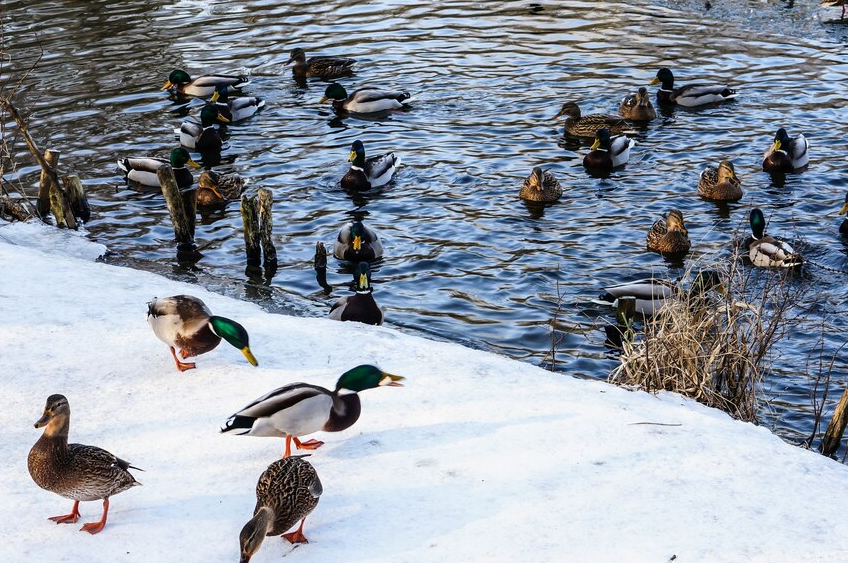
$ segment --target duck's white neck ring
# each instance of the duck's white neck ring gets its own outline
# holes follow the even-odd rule
[[[359,171],[364,172],[363,168],[353,165],[352,164],[350,168],[353,170],[355,170]]]

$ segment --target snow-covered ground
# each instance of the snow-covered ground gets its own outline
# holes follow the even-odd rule
[[[218,563],[238,561],[238,533],[253,511],[256,478],[283,450],[283,440],[224,436],[217,432],[231,413],[270,389],[295,380],[332,387],[341,372],[366,361],[408,378],[405,387],[364,391],[362,419],[346,432],[313,436],[327,443],[310,457],[324,485],[324,494],[304,530],[311,543],[293,549],[284,539],[268,538],[253,561],[364,562],[638,562],[845,561],[848,557],[848,468],[816,454],[788,445],[767,431],[671,394],[654,396],[552,373],[502,357],[398,333],[390,329],[269,314],[254,306],[151,274],[90,261],[103,249],[62,233],[0,226],[0,529],[0,562]],[[27,474],[26,453],[42,432],[33,428],[49,394],[64,393],[72,406],[71,441],[99,445],[147,470],[135,473],[143,485],[113,497],[106,529],[95,537],[77,530],[82,525],[55,525],[47,517],[68,512],[72,503],[37,487]],[[260,368],[250,367],[238,351],[226,344],[197,359],[198,369],[182,374],[176,371],[166,346],[156,339],[144,320],[148,299],[180,293],[199,295],[215,313],[236,319],[247,328]],[[82,504],[83,523],[99,519],[100,502]],[[8,243],[25,240],[39,241],[34,249]]]

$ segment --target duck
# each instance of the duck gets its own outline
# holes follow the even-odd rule
[[[35,428],[44,428],[42,435],[29,452],[27,463],[30,476],[39,487],[74,501],[71,513],[49,518],[56,523],[76,523],[80,517],[79,502],[103,500],[103,510],[100,521],[85,524],[80,530],[95,534],[103,530],[106,524],[109,506],[109,498],[133,487],[141,485],[130,472],[129,469],[142,470],[96,446],[77,444],[68,444],[70,421],[70,409],[68,399],[59,393],[48,396],[42,416],[35,424]]]
[[[216,88],[210,100],[218,108],[219,114],[228,120],[228,122],[237,122],[248,118],[254,115],[265,106],[265,101],[257,97],[243,96],[229,99],[229,86],[220,83]]]
[[[332,105],[335,111],[346,111],[363,114],[385,111],[401,108],[412,99],[410,93],[397,90],[390,90],[373,87],[365,87],[355,90],[352,94],[348,95],[344,87],[336,83],[331,83],[326,87],[324,96],[318,102],[323,103],[328,100],[333,100]]]
[[[777,130],[774,138],[774,142],[770,149],[765,152],[762,166],[764,171],[769,172],[792,172],[798,170],[807,166],[809,162],[808,151],[808,143],[803,134],[800,134],[793,139],[790,138],[787,132],[783,127]]]
[[[127,179],[148,187],[160,187],[157,171],[164,164],[170,164],[179,189],[187,189],[195,183],[192,173],[185,167],[200,168],[200,164],[194,161],[186,149],[180,147],[172,150],[167,161],[163,159],[151,157],[130,157],[118,160],[117,165],[119,169]]]
[[[688,231],[685,226],[682,212],[676,209],[672,209],[665,218],[658,219],[647,233],[646,241],[647,249],[665,254],[678,254],[687,253],[690,249],[691,245],[688,235]]]
[[[608,129],[600,129],[596,134],[594,142],[590,148],[590,152],[585,155],[583,161],[584,167],[593,169],[610,170],[628,163],[630,148],[635,145],[635,141],[623,135],[611,137]]]
[[[733,163],[726,160],[721,160],[717,167],[707,166],[700,174],[698,185],[698,192],[700,196],[706,199],[716,201],[737,201],[742,198],[743,194],[740,181],[736,175]]]
[[[821,5],[823,7],[835,7],[840,6],[842,7],[842,11],[841,15],[840,20],[844,19],[846,14],[846,7],[848,7],[848,0],[822,0]]]
[[[358,392],[381,387],[401,387],[404,377],[388,373],[373,365],[363,364],[346,371],[338,379],[333,392],[321,386],[299,382],[284,385],[258,398],[242,409],[229,417],[221,433],[242,436],[272,437],[285,438],[285,449],[284,458],[291,456],[292,441],[297,449],[314,450],[322,446],[323,442],[315,440],[302,441],[298,438],[320,431],[329,432],[340,432],[352,426],[361,416],[361,404]]]
[[[631,121],[642,122],[650,121],[656,118],[657,114],[653,106],[650,101],[646,87],[640,87],[636,94],[631,94],[623,98],[619,107],[619,112],[621,116]]]
[[[547,203],[551,203],[559,200],[563,192],[562,187],[551,171],[537,166],[533,168],[531,174],[524,181],[519,194],[520,199],[536,202]]]
[[[341,187],[345,190],[365,190],[382,186],[388,183],[392,178],[402,159],[392,152],[370,157],[366,159],[364,145],[360,140],[356,140],[352,144],[348,161],[352,163],[349,169],[341,180]]]
[[[595,114],[581,115],[581,110],[576,102],[565,102],[558,113],[554,117],[555,119],[562,116],[566,116],[564,127],[565,134],[573,137],[584,138],[594,138],[599,130],[605,129],[614,135],[632,132],[629,125],[622,117],[606,114]]]
[[[239,534],[240,548],[240,563],[248,563],[254,554],[258,551],[266,536],[281,536],[291,543],[309,543],[303,532],[304,520],[316,507],[323,492],[323,486],[313,466],[301,456],[293,456],[278,460],[270,464],[260,476],[256,488],[256,503],[253,516],[244,526]],[[284,533],[299,521],[300,525],[295,532]]]
[[[223,141],[219,132],[214,126],[216,122],[229,123],[228,119],[220,114],[217,106],[212,103],[203,107],[200,114],[201,123],[191,120],[185,120],[179,129],[175,129],[174,133],[178,135],[182,146],[202,152],[218,152],[222,151]]]
[[[666,279],[660,279],[653,277],[646,277],[604,288],[604,293],[599,296],[599,304],[617,307],[618,299],[624,297],[631,297],[635,299],[635,311],[643,316],[652,316],[661,310],[665,305],[667,300],[684,290],[678,284]],[[697,274],[687,293],[692,296],[700,296],[711,290],[727,294],[718,272],[714,270],[702,270]]]
[[[156,336],[169,346],[178,370],[182,372],[196,368],[196,363],[182,363],[177,357],[175,348],[180,348],[180,354],[183,359],[203,354],[214,349],[223,339],[241,351],[251,365],[257,366],[258,362],[250,350],[248,334],[242,325],[228,318],[212,315],[209,309],[203,301],[196,297],[188,295],[178,295],[164,298],[155,298],[148,303],[147,321]]]
[[[334,320],[359,322],[372,325],[382,325],[384,318],[384,312],[377,304],[372,295],[371,278],[371,271],[367,262],[360,262],[355,269],[353,276],[356,291],[353,295],[340,298],[330,309],[329,318]]]
[[[291,51],[289,60],[284,64],[287,65],[293,63],[292,72],[295,77],[301,78],[318,77],[326,79],[334,78],[351,73],[356,60],[349,58],[329,56],[317,56],[307,59],[305,51],[301,48],[295,48]]]
[[[383,254],[383,245],[377,232],[364,225],[361,220],[356,220],[341,228],[334,246],[333,254],[337,259],[352,262],[373,262],[382,258]]]
[[[766,224],[763,213],[759,208],[754,208],[750,213],[750,223],[753,235],[747,239],[746,245],[748,249],[750,262],[755,266],[771,268],[800,268],[803,264],[803,257],[787,243],[764,234]]]
[[[175,90],[181,94],[198,97],[205,97],[213,95],[217,86],[223,84],[236,89],[240,89],[251,83],[247,77],[242,75],[235,76],[231,75],[204,75],[192,80],[188,73],[180,69],[176,69],[171,72],[162,90]]]
[[[703,84],[690,84],[674,88],[674,77],[672,71],[667,68],[660,68],[650,85],[662,84],[661,88],[657,93],[658,102],[674,104],[685,107],[696,107],[708,104],[718,103],[733,99],[737,96],[738,92],[723,85]]]
[[[197,206],[210,206],[217,205],[238,199],[246,187],[247,181],[236,173],[226,174],[218,173],[211,170],[205,170],[200,176],[198,180],[197,199]]]
[[[842,222],[840,226],[839,231],[843,237],[848,238],[848,216]],[[846,194],[844,202],[842,206],[839,211],[839,215],[848,214],[848,194]]]

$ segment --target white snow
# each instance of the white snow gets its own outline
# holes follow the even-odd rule
[[[151,274],[12,245],[5,226],[0,241],[0,403],[0,562],[216,563],[238,561],[238,532],[252,514],[257,476],[283,452],[282,439],[221,436],[217,431],[229,415],[263,393],[293,380],[332,387],[343,370],[368,361],[407,378],[405,387],[364,391],[362,418],[348,431],[313,435],[327,443],[310,457],[322,480],[325,493],[303,529],[311,542],[294,549],[280,537],[268,538],[253,561],[356,562],[669,562],[756,562],[843,561],[848,557],[848,469],[818,454],[788,445],[767,431],[672,394],[654,396],[561,375],[490,354],[401,334],[388,328],[269,314],[257,307]],[[112,498],[107,528],[96,537],[79,531],[81,523],[99,519],[101,503],[82,503],[83,522],[56,526],[46,518],[69,512],[72,502],[37,487],[27,474],[26,455],[42,431],[32,428],[51,393],[65,393],[71,404],[71,441],[99,445],[147,470],[135,475],[144,484]],[[197,359],[198,370],[178,373],[167,349],[145,323],[147,299],[180,293],[199,295],[216,314],[232,317],[247,327],[260,368],[251,367],[237,350],[225,344]],[[92,257],[92,251],[58,249]]]

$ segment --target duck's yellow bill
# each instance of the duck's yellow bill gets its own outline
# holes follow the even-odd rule
[[[163,90],[167,90],[170,89],[173,85],[173,84],[169,79],[161,89]]]
[[[353,249],[358,252],[361,248],[362,244],[362,240],[360,236],[355,236],[353,242]]]
[[[199,168],[202,166],[201,165],[192,159],[187,160],[187,164],[193,168]]]
[[[225,123],[230,123],[230,120],[220,114],[218,114],[217,119],[222,122]]]
[[[378,386],[388,386],[399,387],[404,386],[399,382],[404,380],[404,377],[386,373],[384,371],[383,376],[383,380],[382,378]]]
[[[258,366],[258,362],[250,350],[249,347],[245,347],[241,349],[241,351],[251,365],[256,366]]]
[[[600,145],[600,141],[597,139],[595,139],[594,143],[591,145],[590,150],[594,150],[598,148]]]
[[[326,96],[322,96],[318,103],[320,104],[323,103],[328,100],[328,97]]]
[[[848,201],[846,201],[842,206],[839,211],[839,214],[844,214],[848,213]]]
[[[210,100],[212,102],[216,102],[219,98],[220,96],[217,90],[213,93],[213,94]]]
[[[660,84],[661,80],[660,82],[659,78],[655,77],[649,84],[650,85],[655,85]]]
[[[781,144],[782,143],[778,140],[775,140],[774,145],[773,143],[772,150],[773,152],[776,151],[780,150]]]
[[[351,151],[348,160],[350,162],[355,161],[357,157],[357,153],[355,151]]]
[[[368,282],[367,275],[363,273],[364,274],[360,274],[359,279],[359,288],[362,289],[366,289],[370,286],[368,286]]]

